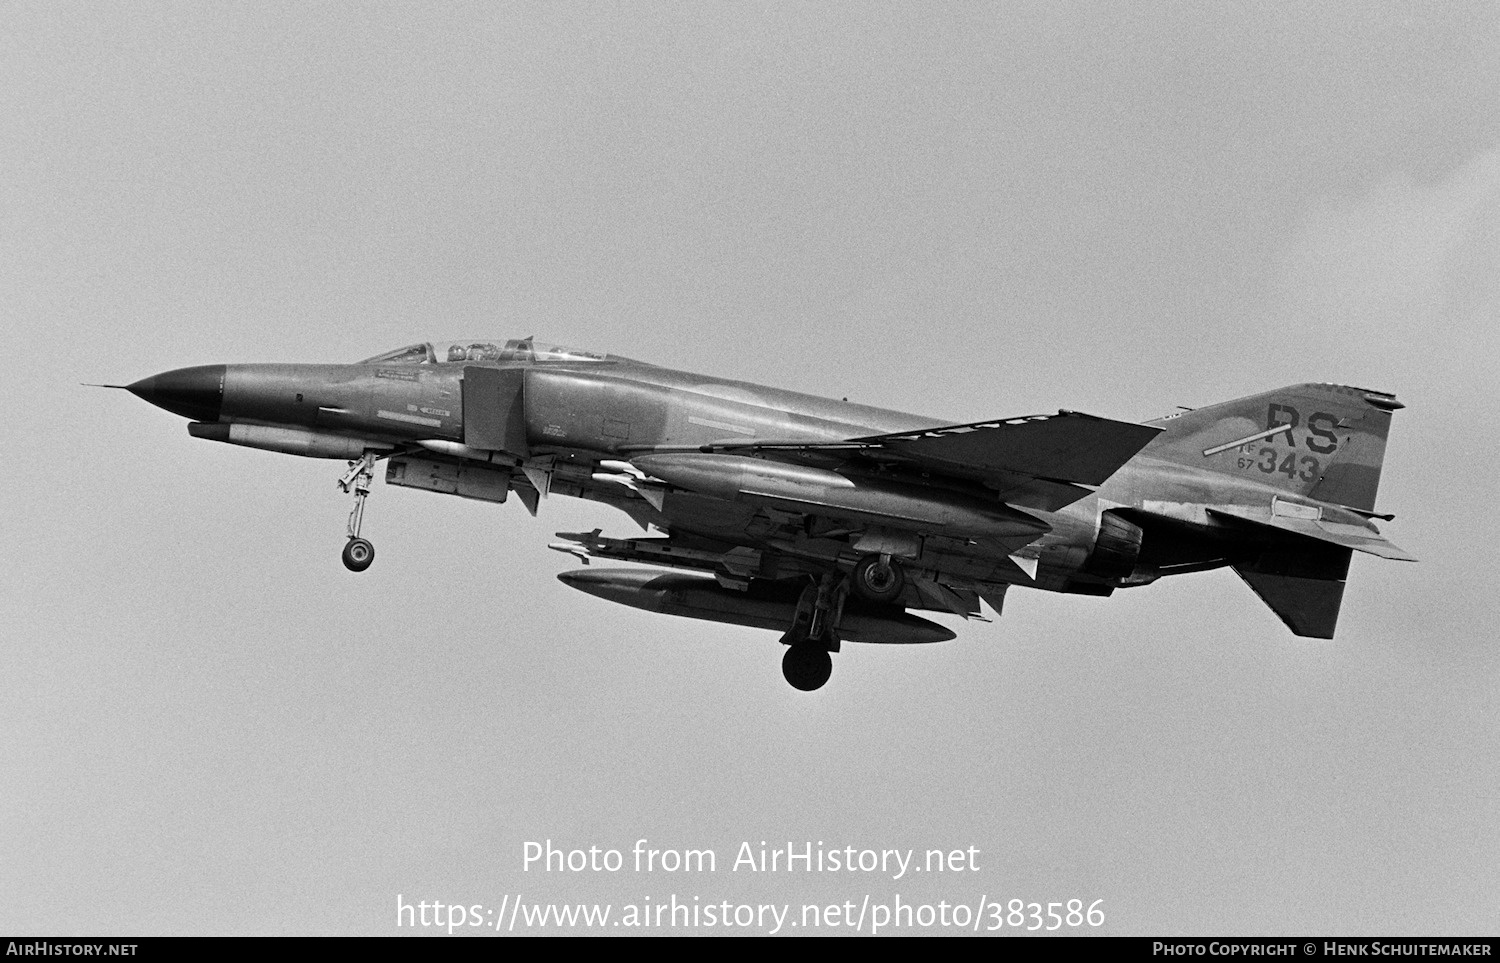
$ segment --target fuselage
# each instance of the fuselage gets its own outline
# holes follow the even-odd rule
[[[301,456],[349,461],[338,485],[355,496],[342,562],[355,573],[370,567],[375,549],[360,531],[376,463],[385,459],[387,484],[499,503],[514,495],[533,515],[549,495],[579,497],[610,505],[659,535],[633,538],[562,532],[551,548],[576,556],[696,571],[696,576],[591,568],[559,575],[566,585],[609,601],[692,618],[762,627],[785,626],[783,672],[798,689],[822,686],[841,641],[929,643],[953,637],[947,629],[909,614],[913,608],[976,617],[983,601],[998,613],[1010,585],[1097,596],[1162,577],[1230,565],[1297,636],[1332,638],[1352,551],[1412,560],[1376,530],[1374,505],[1392,412],[1403,406],[1387,393],[1321,382],[1292,385],[1139,424],[1066,411],[964,424],[523,340],[417,344],[353,364],[232,364],[180,369],[141,380],[127,390],[186,419],[194,437]]]
[[[412,453],[437,459],[479,454],[465,448],[465,372],[480,367],[515,373],[524,380],[524,433],[528,451],[509,468],[546,458],[550,492],[596,499],[627,510],[639,520],[650,511],[618,487],[596,479],[601,461],[624,460],[657,450],[740,442],[826,442],[949,426],[951,421],[662,367],[618,357],[540,348],[518,352],[508,349],[445,362],[440,350],[351,364],[234,364],[173,372],[153,378],[200,383],[177,386],[178,411],[196,420],[195,435],[291,453],[336,458],[356,458],[360,449]],[[930,563],[975,579],[1102,595],[1115,585],[1144,584],[1161,574],[1160,564],[1114,566],[1103,580],[1080,573],[1100,539],[1100,513],[1107,508],[1138,507],[1148,498],[1163,504],[1204,502],[1220,482],[1212,474],[1153,459],[1149,447],[1092,493],[1053,510],[1026,507],[1041,533],[1019,552],[984,540],[1001,529],[962,521],[936,529],[919,513],[890,527],[928,531]],[[728,511],[686,491],[660,508],[660,528],[727,542],[787,542],[786,530],[755,532],[753,506]],[[993,492],[978,483],[895,474],[888,466],[861,476],[859,468],[806,456],[808,465],[855,478],[860,485],[903,485],[942,504],[1010,511]],[[1196,569],[1222,563],[1212,523],[1184,512],[1178,558],[1156,560]],[[173,394],[171,385],[157,386],[158,397]],[[526,476],[517,469],[513,484],[526,485]]]

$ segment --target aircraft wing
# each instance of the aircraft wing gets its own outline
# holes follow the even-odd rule
[[[901,455],[905,459],[952,474],[1002,474],[1027,476],[1053,482],[1099,486],[1161,432],[1160,428],[1106,419],[1071,411],[1061,411],[1054,415],[1037,415],[853,439]]]
[[[981,481],[999,492],[1003,501],[1022,507],[1052,512],[1089,494],[1161,432],[1162,428],[1112,420],[1070,411],[1060,411],[1054,415],[1036,415],[823,442],[809,441],[723,441],[689,449],[704,452],[767,451],[843,453],[913,465],[937,474]]]

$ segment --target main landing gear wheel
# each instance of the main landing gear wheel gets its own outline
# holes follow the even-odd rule
[[[831,678],[832,668],[831,654],[822,645],[807,643],[787,645],[782,664],[784,676],[789,684],[802,691],[813,691],[823,686]]]
[[[342,553],[342,560],[345,567],[354,572],[361,572],[365,570],[372,564],[374,556],[374,549],[372,543],[362,538],[352,538],[347,543]]]
[[[905,586],[905,577],[899,564],[884,556],[872,554],[864,557],[855,566],[850,577],[851,590],[857,595],[869,601],[884,603],[895,602],[901,595]]]

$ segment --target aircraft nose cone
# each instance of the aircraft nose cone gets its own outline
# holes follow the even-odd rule
[[[149,377],[127,386],[127,390],[143,400],[171,412],[196,421],[218,421],[222,405],[226,364],[182,368]]]

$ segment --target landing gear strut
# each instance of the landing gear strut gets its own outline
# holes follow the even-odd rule
[[[342,563],[351,571],[362,572],[373,563],[374,549],[371,543],[360,536],[365,500],[369,495],[377,454],[372,451],[366,451],[361,458],[349,463],[349,469],[336,483],[345,492],[354,492],[355,503],[348,520],[348,540],[342,552]]]
[[[793,624],[781,640],[787,647],[782,664],[783,674],[789,684],[802,691],[813,691],[823,686],[832,675],[831,652],[839,650],[840,642],[836,630],[847,594],[849,584],[835,573],[824,574],[817,586],[807,586],[799,602]]]

